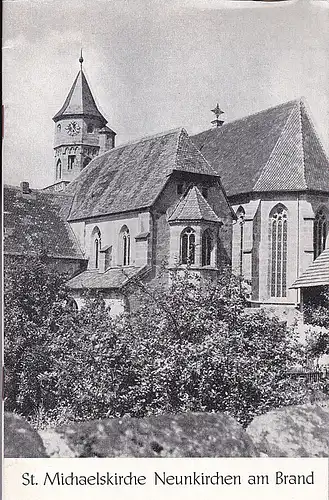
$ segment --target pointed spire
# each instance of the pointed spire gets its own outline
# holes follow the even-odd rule
[[[217,127],[223,126],[224,120],[220,120],[219,117],[220,115],[224,114],[224,111],[222,111],[219,105],[219,103],[218,102],[216,106],[214,109],[210,110],[215,114],[216,118],[215,120],[211,121],[211,123]]]
[[[82,69],[83,57],[81,48],[81,51],[79,61],[81,68],[60,111],[54,116],[53,120],[56,122],[64,116],[83,115],[93,116],[101,119],[103,123],[102,126],[106,125],[107,121],[98,109],[90,88],[85,75]]]
[[[82,51],[82,47],[81,49],[79,61],[80,65],[80,69],[82,72],[82,65],[84,60],[83,58]]]

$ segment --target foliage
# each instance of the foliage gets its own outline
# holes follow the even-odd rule
[[[322,287],[322,289],[315,294],[311,295],[306,302],[304,308],[304,315],[305,323],[309,325],[306,337],[308,353],[309,357],[317,363],[322,355],[329,355],[329,287]]]
[[[309,297],[304,306],[304,317],[306,323],[322,327],[329,329],[329,286],[324,287],[317,293]]]
[[[64,413],[65,418],[74,420],[129,415],[140,417],[154,413],[191,411],[228,412],[246,426],[255,415],[277,406],[303,402],[306,396],[304,384],[291,378],[288,373],[294,365],[303,363],[303,350],[290,330],[276,319],[268,318],[263,310],[251,311],[245,308],[243,285],[239,279],[225,273],[218,283],[205,286],[187,272],[182,275],[177,272],[172,274],[170,284],[153,286],[134,283],[134,295],[138,308],[116,319],[111,318],[101,295],[86,295],[84,307],[76,313],[65,306],[68,295],[64,285],[64,277],[57,276],[40,263],[25,262],[24,271],[12,269],[6,278],[5,317],[5,362],[7,378],[5,390],[7,408],[28,416],[38,423],[59,420]]]
[[[47,375],[49,364],[49,346],[54,338],[53,323],[56,315],[60,315],[66,302],[67,294],[65,283],[66,278],[51,270],[38,258],[29,257],[7,263],[4,274],[4,332],[5,384],[5,403],[8,410],[14,410],[24,414],[28,414],[35,409],[36,401],[43,400],[43,378]]]

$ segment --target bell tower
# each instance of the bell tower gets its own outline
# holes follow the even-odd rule
[[[62,107],[53,118],[55,125],[54,152],[54,184],[46,188],[47,190],[58,191],[63,190],[67,184],[76,178],[92,159],[110,149],[115,148],[115,139],[116,133],[107,126],[107,121],[98,109],[83,70],[83,60],[82,49],[79,60],[80,66],[80,70],[76,77],[72,86]]]

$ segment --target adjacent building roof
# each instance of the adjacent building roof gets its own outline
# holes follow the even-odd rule
[[[35,255],[42,253],[58,258],[84,259],[84,258],[72,229],[66,221],[72,200],[72,196],[30,189],[28,194],[23,194],[20,187],[4,186],[4,253],[14,255]]]
[[[61,109],[59,111],[53,118],[55,122],[66,116],[79,115],[84,115],[93,116],[99,118],[103,121],[104,126],[107,122],[107,121],[98,109],[84,73],[83,70],[80,70]]]
[[[293,284],[290,288],[303,288],[320,286],[329,285],[329,249],[325,249],[314,261],[306,270]]]
[[[97,216],[117,213],[151,207],[163,189],[170,175],[175,171],[179,171],[218,177],[218,175],[192,142],[183,128],[146,138],[136,142],[117,147],[95,158],[68,187],[68,192],[75,193],[69,217],[71,221]]]
[[[196,135],[192,139],[196,145],[215,170],[220,174],[222,182],[228,196],[232,196],[244,193],[271,191],[302,191],[311,190],[329,192],[329,162],[312,123],[304,102],[300,100],[294,100],[241,119],[225,124],[221,127],[211,129]]]
[[[195,185],[185,194],[179,202],[169,219],[169,222],[177,221],[185,221],[194,220],[199,221],[220,222],[220,220],[209,204]]]
[[[141,273],[145,268],[145,266],[141,268],[134,267],[116,268],[110,268],[105,273],[101,273],[97,270],[87,270],[69,280],[67,284],[72,289],[119,289]]]

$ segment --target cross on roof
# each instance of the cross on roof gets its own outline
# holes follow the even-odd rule
[[[215,114],[216,118],[215,120],[211,121],[211,123],[217,127],[219,127],[224,124],[224,120],[219,120],[219,116],[222,114],[224,114],[224,112],[220,107],[218,102],[216,106],[214,109],[210,110]]]

